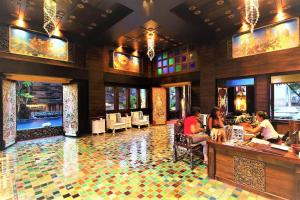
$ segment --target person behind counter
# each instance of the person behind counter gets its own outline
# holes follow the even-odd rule
[[[210,137],[211,135],[212,139],[218,142],[225,142],[226,138],[226,134],[224,128],[224,124],[223,119],[221,115],[220,109],[218,107],[214,107],[211,111],[209,116],[208,123],[208,128],[210,132]]]
[[[203,147],[203,153],[204,159],[203,163],[206,164],[208,163],[207,150],[207,142],[206,142],[209,138],[210,137],[203,132],[204,130],[201,126],[198,119],[199,119],[200,111],[196,110],[189,116],[184,120],[184,133],[187,137],[188,136],[192,137],[192,142],[195,144],[200,143]]]
[[[258,111],[256,114],[256,118],[259,122],[259,124],[258,126],[254,128],[250,127],[244,127],[244,130],[251,133],[256,134],[256,137],[263,139],[270,142],[271,143],[278,143],[280,139],[279,134],[277,133],[268,119],[268,116],[266,112],[262,111]],[[260,136],[259,134],[260,132]]]

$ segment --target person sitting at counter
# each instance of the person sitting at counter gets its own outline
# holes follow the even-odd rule
[[[280,140],[279,134],[277,133],[268,119],[268,115],[266,112],[262,111],[258,111],[256,114],[256,118],[259,122],[259,124],[258,126],[254,128],[250,127],[244,127],[245,132],[246,131],[257,135],[256,137],[270,142],[271,143],[278,143]]]
[[[220,109],[218,107],[214,107],[211,111],[209,116],[208,123],[208,130],[210,131],[210,135],[212,138],[214,140],[218,142],[225,142],[226,138],[226,134],[224,128],[224,124],[223,119],[221,115]]]
[[[200,111],[196,110],[197,111],[193,111],[192,115],[188,116],[184,121],[184,135],[192,137],[192,142],[195,144],[200,143],[203,147],[203,153],[204,159],[203,163],[206,164],[208,163],[207,150],[207,142],[206,142],[209,138],[209,136],[208,135],[204,133],[204,129],[201,126],[198,119],[199,119],[200,115]]]

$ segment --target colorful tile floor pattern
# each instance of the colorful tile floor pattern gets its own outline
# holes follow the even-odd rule
[[[205,165],[199,165],[192,171],[188,164],[182,161],[173,164],[172,157],[172,134],[166,126],[160,126],[142,130],[134,129],[119,133],[114,136],[108,134],[97,136],[87,136],[80,138],[56,137],[20,142],[0,153],[0,199],[16,199],[21,200],[26,199],[30,200],[35,199],[83,199],[87,200],[106,199],[208,199],[264,199],[264,198],[232,186],[213,180],[208,179]]]

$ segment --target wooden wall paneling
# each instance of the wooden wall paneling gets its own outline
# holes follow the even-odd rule
[[[269,113],[270,115],[270,76],[266,76],[257,76],[255,79],[255,99],[256,111],[265,111]]]

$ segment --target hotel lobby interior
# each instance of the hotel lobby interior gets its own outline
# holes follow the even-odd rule
[[[208,199],[241,200],[286,199],[300,200],[300,38],[299,32],[300,0],[0,0],[0,200],[15,199],[21,200],[80,199],[89,200],[104,199]]]

